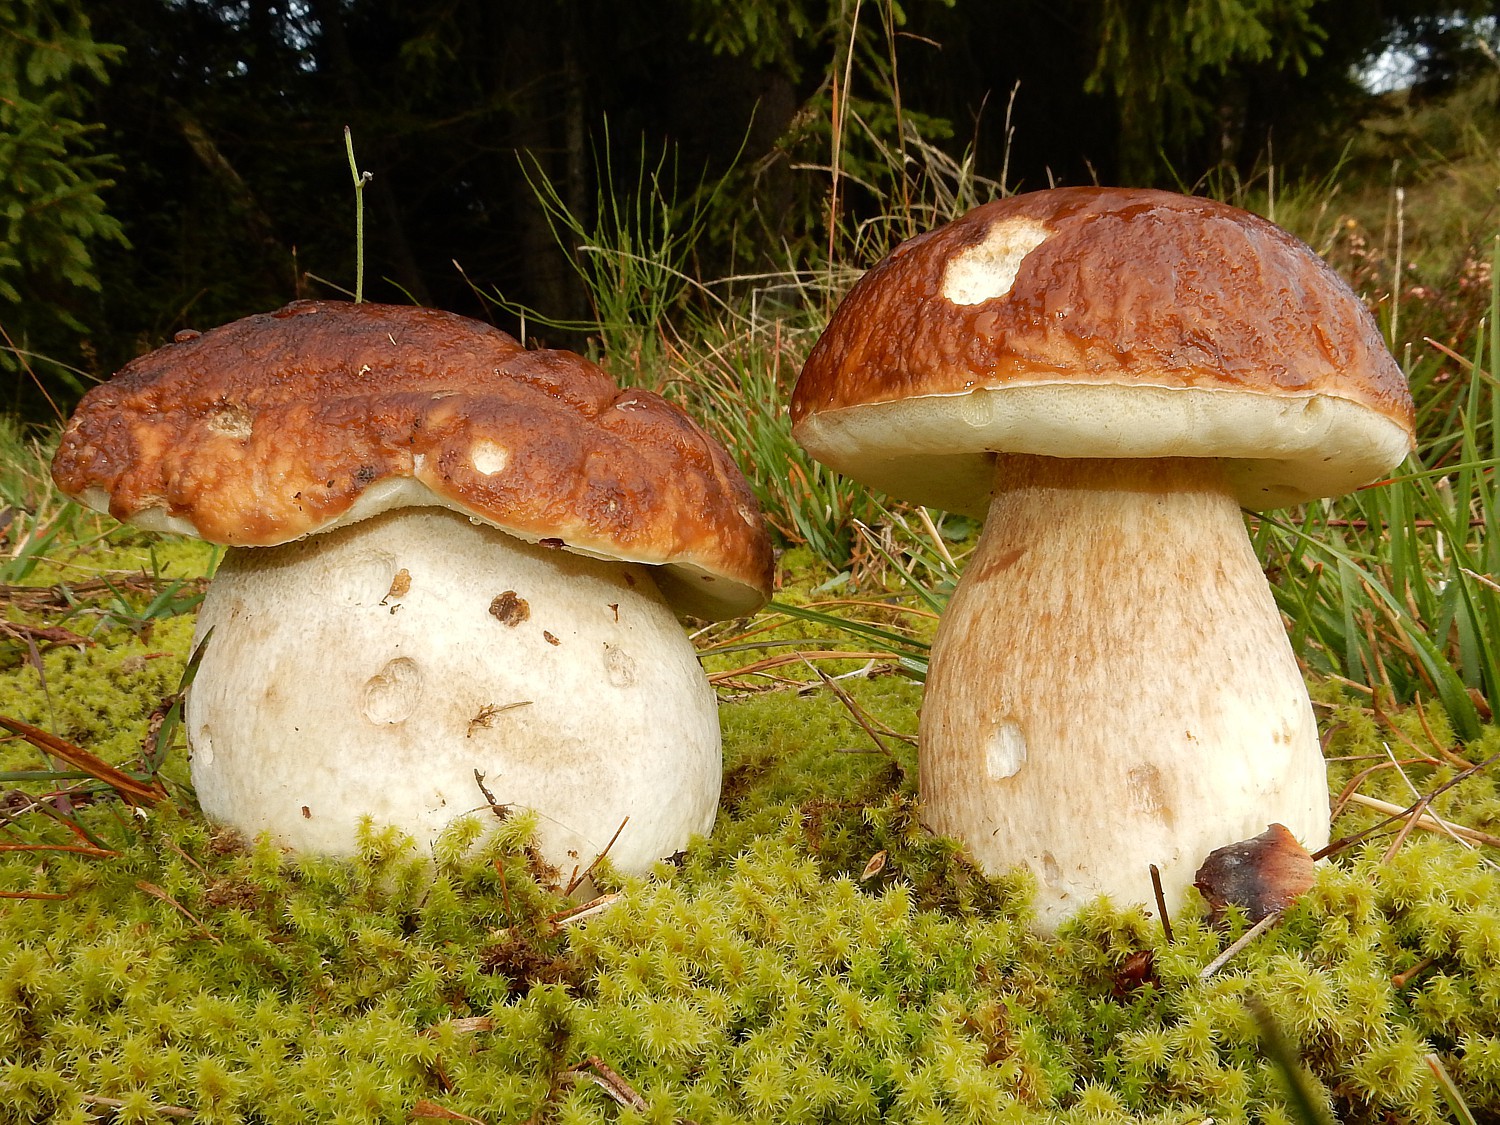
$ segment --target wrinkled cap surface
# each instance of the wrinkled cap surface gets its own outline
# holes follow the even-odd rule
[[[1411,449],[1413,410],[1409,390],[1369,311],[1341,278],[1305,244],[1258,216],[1209,200],[1150,190],[1065,187],[998,200],[904,243],[865,275],[841,303],[804,366],[790,405],[794,434],[824,463],[903,499],[980,516],[987,509],[992,452],[1067,457],[1222,457],[1241,504],[1263,509],[1344,492],[1390,472]]]
[[[567,351],[528,350],[499,329],[451,313],[412,307],[308,301],[197,333],[138,358],[83,398],[64,433],[52,470],[61,491],[124,522],[239,547],[278,545],[411,504],[444,506],[522,538],[598,557],[661,565],[661,589],[679,612],[716,619],[753,611],[769,597],[773,561],[768,533],[748,484],[724,450],[677,407],[648,391],[621,388],[588,360]]]

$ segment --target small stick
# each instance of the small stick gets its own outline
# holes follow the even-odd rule
[[[1149,867],[1153,888],[1165,939],[1168,944],[1172,944],[1174,939],[1171,922],[1167,907],[1159,867],[1153,863]]]
[[[165,790],[156,782],[144,782],[127,774],[93,754],[49,732],[11,717],[0,715],[0,728],[9,730],[40,750],[62,760],[110,786],[128,803],[138,807],[151,806],[165,796]]]
[[[958,571],[958,565],[949,551],[926,506],[917,506],[918,515],[925,528],[948,567],[953,571]]]
[[[192,922],[201,930],[203,934],[216,944],[222,946],[223,942],[186,908],[172,898],[161,888],[151,883],[139,879],[136,884],[137,888],[171,906]]]
[[[456,1017],[443,1020],[426,1028],[423,1033],[429,1036],[436,1036],[442,1029],[447,1028],[452,1030],[457,1034],[472,1034],[482,1032],[489,1032],[494,1030],[494,1021],[492,1017],[485,1016],[475,1017]]]
[[[831,677],[820,668],[807,661],[809,669],[814,671],[871,739],[880,752],[891,758],[895,755],[875,731],[859,706],[849,693]]]
[[[581,883],[589,878],[597,865],[610,851],[629,820],[628,814],[623,820],[605,847],[580,874],[576,873],[569,883],[564,891],[565,896],[570,895]]]
[[[620,1106],[647,1112],[649,1104],[621,1075],[595,1055],[589,1055],[585,1061],[564,1072],[577,1080],[592,1081]]]
[[[620,892],[612,892],[596,898],[572,910],[552,915],[546,920],[558,929],[579,923],[600,913],[612,906],[624,895]]]
[[[501,881],[503,898],[508,923],[514,927],[515,924],[508,887],[508,882],[503,861],[499,857],[491,861]]]
[[[0,852],[25,851],[54,851],[84,855],[94,858],[111,858],[118,857],[120,853],[114,850],[97,848],[91,845],[32,844],[0,843]]]
[[[414,1105],[411,1112],[412,1118],[452,1120],[470,1123],[470,1125],[486,1125],[480,1119],[452,1110],[426,1099],[419,1099]]]
[[[1226,948],[1221,954],[1200,971],[1199,980],[1205,981],[1220,969],[1257,937],[1271,928],[1281,919],[1282,912],[1278,910],[1267,915],[1253,926],[1239,939]]]
[[[1405,988],[1410,981],[1435,964],[1438,958],[1429,956],[1416,963],[1407,970],[1395,975],[1391,978],[1393,987],[1399,990]]]
[[[1500,838],[1469,827],[1448,822],[1430,813],[1423,813],[1414,820],[1414,827],[1430,831],[1448,834],[1491,847],[1500,848]],[[1354,793],[1347,798],[1351,802],[1384,813],[1401,816],[1407,816],[1411,810],[1405,810],[1393,803],[1359,793]]]
[[[1419,814],[1439,795],[1500,760],[1500,751],[1460,772],[1419,801],[1396,814],[1391,815],[1367,829],[1330,842],[1327,846],[1312,854],[1314,860],[1322,859],[1345,849],[1394,822],[1415,812]]]
[[[478,787],[485,798],[490,809],[499,820],[505,820],[510,814],[509,808],[505,805],[499,803],[489,788],[485,785],[483,773],[475,768],[474,775]]]
[[[123,1100],[98,1095],[86,1094],[78,1094],[79,1099],[83,1104],[112,1109],[123,1109],[126,1104]],[[154,1105],[150,1108],[155,1112],[167,1116],[181,1118],[192,1118],[196,1116],[195,1110],[184,1107],[168,1105]]]
[[[1417,821],[1423,816],[1432,799],[1430,796],[1424,796],[1405,813],[1403,823],[1382,858],[1382,863],[1388,863],[1397,853],[1413,830]]]

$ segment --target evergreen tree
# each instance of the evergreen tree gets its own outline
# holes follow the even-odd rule
[[[82,332],[83,326],[74,314],[79,290],[99,290],[100,284],[91,245],[100,241],[124,241],[121,223],[106,210],[105,192],[112,185],[113,159],[96,150],[93,137],[99,127],[87,123],[90,89],[107,81],[107,65],[120,57],[119,48],[96,42],[79,0],[0,0],[0,317],[13,347],[25,353],[54,338],[60,326]],[[8,349],[3,354],[5,367],[16,370],[18,357]]]

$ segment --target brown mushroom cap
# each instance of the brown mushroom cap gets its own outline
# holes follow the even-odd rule
[[[662,591],[679,612],[715,619],[758,609],[770,593],[772,558],[768,532],[746,482],[725,451],[677,407],[648,391],[618,388],[602,370],[573,352],[527,349],[492,326],[449,313],[414,307],[303,301],[190,336],[139,358],[85,396],[65,430],[52,472],[61,491],[122,521],[238,547],[278,545],[407,505],[442,505],[524,539],[603,558],[662,565]]]
[[[1389,472],[1411,449],[1413,408],[1407,385],[1369,312],[1341,278],[1306,245],[1262,218],[1210,200],[1145,189],[1062,188],[1016,196],[979,207],[954,222],[905,242],[867,273],[842,302],[801,372],[790,406],[795,435],[820,461],[904,499],[981,516],[987,507],[992,451],[1068,457],[1220,456],[1242,505],[1268,508],[1341,493]]]

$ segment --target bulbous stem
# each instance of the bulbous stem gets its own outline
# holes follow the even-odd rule
[[[529,544],[440,508],[392,512],[285,546],[229,551],[200,609],[198,637],[213,629],[185,708],[193,777],[204,812],[252,834],[264,832],[290,848],[339,854],[355,852],[361,817],[396,826],[426,846],[456,818],[475,813],[492,822],[486,791],[507,808],[536,810],[539,847],[565,883],[605,849],[617,869],[641,873],[713,825],[722,770],[716,701],[685,635],[655,586],[650,567],[599,560]]]
[[[1069,460],[1003,455],[997,461],[992,503],[980,542],[943,617],[933,649],[920,730],[920,784],[926,824],[964,841],[979,864],[993,873],[1024,865],[1038,880],[1037,923],[1047,930],[1102,893],[1120,904],[1153,902],[1149,865],[1159,866],[1170,905],[1184,901],[1199,863],[1216,847],[1251,837],[1280,821],[1311,850],[1327,842],[1329,808],[1325,769],[1307,692],[1265,577],[1251,547],[1240,511],[1215,460]]]

